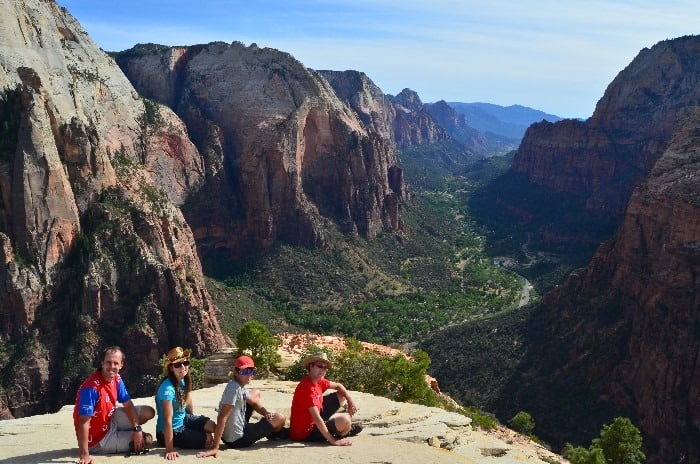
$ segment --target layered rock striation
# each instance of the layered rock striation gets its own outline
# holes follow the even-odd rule
[[[643,49],[628,66],[616,76],[597,105],[594,114],[587,121],[565,120],[554,123],[543,121],[529,127],[514,158],[509,174],[493,186],[487,203],[501,205],[501,211],[508,211],[512,218],[537,227],[537,238],[545,243],[575,246],[582,242],[594,243],[609,238],[625,211],[632,191],[647,174],[668,146],[676,126],[679,110],[700,103],[700,63],[697,58],[699,38],[694,35],[663,41],[648,49]],[[587,227],[576,232],[575,224],[584,215],[602,224],[599,231],[591,235]],[[570,198],[562,208],[553,202],[549,207],[532,198],[553,198]],[[507,187],[517,183],[517,190]],[[531,192],[544,191],[537,196]]]
[[[570,275],[564,284],[546,295],[531,324],[531,347],[524,375],[514,380],[504,402],[531,411],[535,417],[545,417],[543,435],[557,436],[560,441],[571,438],[561,432],[574,424],[591,434],[618,414],[630,417],[643,433],[646,449],[651,463],[696,462],[700,460],[700,341],[700,298],[699,294],[700,252],[700,106],[679,111],[677,125],[664,152],[631,196],[622,225],[615,237],[600,246],[588,267]]]
[[[237,260],[269,248],[278,240],[306,246],[322,246],[328,243],[328,232],[334,228],[372,238],[380,232],[401,229],[399,206],[405,192],[402,170],[398,166],[395,146],[386,133],[387,115],[392,108],[382,104],[379,89],[371,88],[357,97],[379,112],[369,119],[362,118],[338,96],[328,81],[287,54],[277,50],[236,43],[213,43],[190,47],[165,47],[153,45],[140,45],[116,55],[116,60],[141,94],[174,108],[186,123],[205,160],[206,183],[185,207],[186,216],[193,229],[202,258]]]
[[[228,343],[219,330],[215,307],[205,287],[192,232],[177,206],[204,181],[204,161],[188,137],[185,126],[168,108],[141,99],[111,57],[102,52],[66,10],[47,0],[0,1],[0,188],[0,413],[2,417],[44,413],[67,401],[106,344],[123,344],[129,359],[125,375],[135,381],[156,368],[161,355],[173,344],[185,344],[202,356]]]

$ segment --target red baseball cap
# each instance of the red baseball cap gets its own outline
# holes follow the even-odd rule
[[[238,357],[235,362],[235,367],[241,369],[243,369],[249,367],[255,367],[254,360],[250,357],[245,355],[241,355],[243,356]]]

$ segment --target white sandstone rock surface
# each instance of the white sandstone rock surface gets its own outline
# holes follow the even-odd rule
[[[505,429],[489,433],[471,428],[469,418],[437,408],[401,403],[359,392],[352,393],[360,409],[354,419],[364,425],[362,433],[352,438],[352,447],[336,447],[325,444],[307,444],[284,440],[274,441],[261,440],[252,447],[244,450],[223,450],[218,460],[196,458],[196,450],[180,450],[179,463],[233,462],[246,463],[283,462],[287,464],[307,464],[311,462],[341,462],[349,464],[384,463],[488,463],[501,464],[566,462],[542,447]],[[72,463],[77,461],[77,444],[72,423],[72,405],[67,405],[56,413],[4,421],[0,421],[0,463],[25,464],[52,463]],[[268,409],[282,412],[288,417],[295,382],[271,380],[255,380],[251,386],[261,390],[264,404]],[[216,409],[225,384],[193,391],[195,412],[216,419]],[[163,448],[153,448],[149,454],[129,457],[128,463],[163,463]],[[95,463],[110,463],[125,462],[123,455],[95,456]],[[155,419],[144,425],[145,431],[155,434]],[[134,399],[136,404],[153,405],[153,398]]]

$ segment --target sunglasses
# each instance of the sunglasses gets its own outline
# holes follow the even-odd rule
[[[327,370],[329,368],[328,365],[327,365],[320,363],[314,363],[315,366],[323,370]]]
[[[190,365],[190,361],[184,361],[182,362],[175,362],[171,364],[174,368],[179,368],[183,366],[188,366]]]
[[[240,374],[245,376],[250,375],[255,375],[256,371],[256,369],[254,368],[246,368],[240,370]]]

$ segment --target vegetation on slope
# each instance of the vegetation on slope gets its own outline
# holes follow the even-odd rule
[[[466,209],[467,197],[480,181],[459,177],[442,177],[440,188],[413,191],[411,200],[403,204],[402,217],[406,226],[402,232],[384,234],[373,240],[338,235],[331,249],[311,249],[281,244],[269,255],[231,270],[227,276],[208,277],[208,287],[223,316],[223,329],[231,337],[245,321],[255,318],[274,330],[306,330],[323,333],[333,333],[386,344],[412,342],[445,327],[517,307],[523,285],[522,279],[512,272],[494,264],[485,253],[483,236]]]

